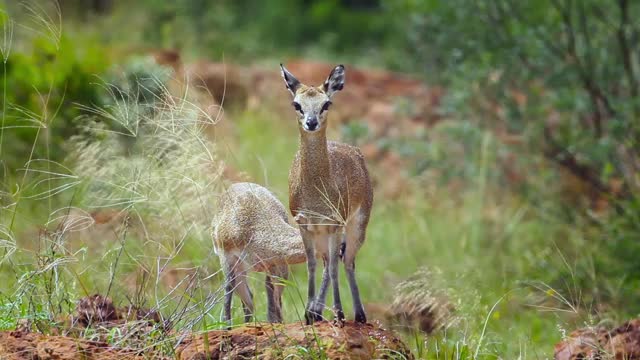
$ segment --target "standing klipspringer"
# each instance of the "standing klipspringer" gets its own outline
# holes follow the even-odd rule
[[[245,314],[245,322],[249,322],[253,314],[253,297],[247,282],[248,271],[264,272],[267,301],[267,318],[269,322],[282,322],[282,296],[283,286],[277,278],[288,279],[288,265],[305,262],[305,255],[299,231],[289,225],[284,205],[267,189],[259,185],[251,183],[237,183],[230,186],[221,196],[219,202],[219,211],[212,224],[215,249],[220,258],[225,278],[224,318],[231,326],[231,311],[232,293],[237,293],[241,298]]]
[[[327,116],[332,96],[343,88],[345,80],[345,69],[341,64],[333,69],[323,85],[316,87],[303,85],[281,64],[282,75],[287,88],[293,95],[293,106],[298,116],[300,146],[290,170],[289,183],[290,210],[299,224],[307,257],[308,275],[308,301],[305,313],[307,324],[320,320],[330,279],[333,290],[335,315],[339,321],[345,320],[340,298],[338,282],[338,269],[341,247],[348,281],[352,295],[356,322],[366,323],[366,318],[355,277],[355,256],[364,242],[373,200],[373,191],[363,156],[357,147],[326,140]],[[315,278],[316,256],[323,258],[324,268],[319,294],[315,295]]]

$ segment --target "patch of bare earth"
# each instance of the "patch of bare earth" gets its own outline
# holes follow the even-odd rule
[[[324,321],[308,327],[300,323],[280,324],[265,324],[246,326],[227,331],[221,330],[196,335],[183,341],[177,351],[180,359],[236,359],[251,358],[270,359],[297,358],[360,359],[414,359],[407,346],[391,332],[373,324],[358,324],[348,320],[343,327],[336,326],[332,323]]]
[[[49,336],[41,334],[21,331],[13,331],[11,332],[0,332],[0,358],[9,360],[26,359],[50,360],[57,359],[61,360],[72,359],[138,359],[142,358],[142,354],[136,354],[134,350],[118,349],[113,348],[108,344],[103,342],[91,341],[62,336]]]

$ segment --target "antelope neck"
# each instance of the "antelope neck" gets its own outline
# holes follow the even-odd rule
[[[317,132],[311,133],[306,132],[300,127],[300,149],[301,175],[311,181],[315,181],[321,178],[326,178],[330,176],[330,167],[325,129],[319,129]]]

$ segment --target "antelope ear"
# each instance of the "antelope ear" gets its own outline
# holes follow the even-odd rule
[[[300,81],[295,78],[282,64],[280,64],[281,70],[281,74],[284,80],[286,87],[291,93],[294,97],[297,90],[300,86],[301,85]]]
[[[323,88],[328,97],[332,97],[333,94],[343,89],[345,81],[345,70],[343,65],[337,65],[331,72],[329,76],[325,81],[323,85]]]

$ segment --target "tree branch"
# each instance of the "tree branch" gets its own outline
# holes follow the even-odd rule
[[[562,6],[558,0],[551,0],[561,16],[565,30],[567,33],[567,53],[575,62],[575,66],[584,88],[590,96],[593,108],[595,112],[594,123],[594,130],[597,137],[602,136],[602,121],[604,117],[613,117],[616,113],[607,97],[598,85],[592,74],[584,66],[577,49],[575,30],[572,19],[573,1],[567,0],[567,6]],[[602,106],[606,112],[606,115],[602,113]]]

